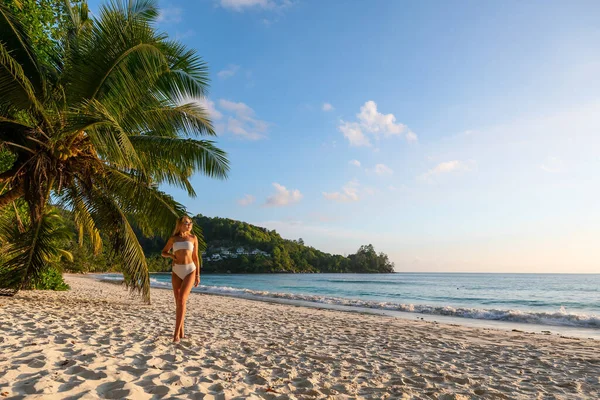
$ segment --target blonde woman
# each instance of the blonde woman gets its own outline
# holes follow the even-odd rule
[[[193,222],[190,217],[184,216],[177,220],[177,224],[172,236],[168,241],[161,254],[162,256],[173,260],[172,273],[172,285],[174,293],[176,306],[176,321],[173,342],[178,343],[184,336],[184,322],[187,300],[193,286],[196,287],[200,284],[200,268],[201,266],[198,255],[198,239],[191,233]]]

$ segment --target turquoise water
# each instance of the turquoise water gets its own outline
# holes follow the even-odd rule
[[[600,274],[472,274],[450,273],[397,273],[393,274],[253,274],[203,275],[201,285],[195,291],[246,297],[298,301],[341,306],[448,316],[462,318],[585,328],[600,329]],[[151,284],[156,287],[171,287],[171,274],[152,274]],[[102,278],[121,279],[117,274],[104,274]]]

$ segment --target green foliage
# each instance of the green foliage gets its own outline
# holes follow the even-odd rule
[[[14,289],[29,289],[34,288],[41,282],[45,282],[44,274],[47,274],[50,269],[56,268],[66,261],[73,261],[72,255],[65,248],[72,238],[72,234],[59,215],[55,210],[47,209],[40,220],[34,223],[28,223],[24,226],[19,226],[9,212],[3,213],[0,218],[0,242],[2,246],[4,257],[0,270],[0,281],[4,283],[4,287]]]
[[[190,196],[196,196],[189,179],[197,172],[216,178],[226,178],[229,168],[226,154],[208,140],[197,140],[201,136],[216,136],[208,114],[194,99],[204,95],[208,86],[208,67],[195,52],[172,40],[154,28],[159,11],[155,0],[114,1],[101,5],[97,14],[91,18],[85,1],[41,0],[0,0],[0,167],[5,168],[0,174],[0,212],[21,198],[26,203],[29,217],[23,234],[26,240],[7,241],[13,252],[0,266],[0,287],[22,288],[34,282],[54,260],[56,246],[43,236],[51,230],[47,214],[51,198],[71,214],[78,246],[69,248],[78,261],[63,260],[71,269],[84,271],[119,268],[126,275],[125,284],[149,300],[149,267],[137,235],[167,237],[179,216],[185,213],[184,207],[158,188],[164,183],[184,188]],[[8,148],[13,156],[4,153]]]
[[[11,153],[8,149],[4,149],[0,147],[0,173],[7,171],[10,169],[16,160],[16,156],[12,151]],[[0,193],[2,193],[2,188],[0,185]]]
[[[1,0],[5,5],[27,29],[27,33],[32,46],[37,54],[44,58],[49,58],[56,43],[66,32],[68,26],[66,5],[64,0]]]
[[[197,215],[194,219],[195,223],[201,228],[207,241],[206,260],[203,266],[203,272],[260,273],[341,273],[345,272],[368,273],[394,273],[394,266],[384,253],[377,254],[372,245],[361,246],[357,253],[347,257],[325,253],[304,244],[302,238],[296,241],[283,239],[277,232],[242,222],[224,218],[213,218]],[[266,252],[266,256],[261,254],[224,258],[218,261],[212,261],[212,255],[220,253],[222,248],[234,252],[240,247],[246,250],[260,250]]]
[[[61,272],[57,268],[53,267],[49,267],[43,271],[38,279],[34,283],[33,281],[32,289],[41,290],[46,290],[63,291],[71,289],[68,284],[64,282]]]
[[[155,254],[147,257],[148,265],[148,270],[151,272],[171,272],[171,267],[172,261],[169,259],[163,257],[159,254]]]

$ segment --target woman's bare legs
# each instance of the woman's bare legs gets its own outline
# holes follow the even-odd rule
[[[177,300],[179,297],[180,289],[183,282],[182,279],[178,277],[175,273],[172,273],[172,284],[174,295],[175,303],[177,309]],[[179,337],[182,338],[184,337],[184,330],[183,326],[184,324],[182,322],[181,327],[179,334]]]
[[[177,342],[183,335],[183,329],[186,310],[186,303],[194,283],[195,275],[193,272],[189,274],[182,280],[174,274],[173,275],[172,279],[174,291],[176,298],[176,322],[174,336],[174,341]],[[176,279],[180,282],[175,283]]]

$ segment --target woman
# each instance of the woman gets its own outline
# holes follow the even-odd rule
[[[173,341],[177,344],[184,335],[184,320],[187,300],[193,286],[197,287],[200,281],[200,263],[198,255],[198,240],[191,232],[193,223],[190,217],[184,216],[177,220],[177,224],[172,236],[168,241],[161,254],[162,256],[173,260],[172,273],[172,285],[174,292],[176,307],[176,321]]]

